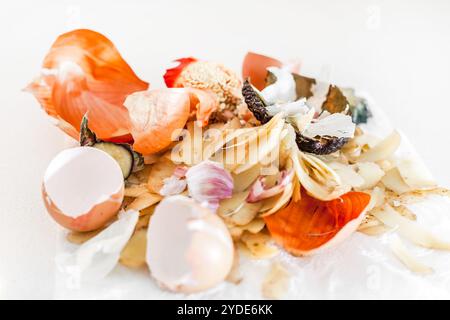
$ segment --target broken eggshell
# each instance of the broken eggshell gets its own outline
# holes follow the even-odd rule
[[[283,68],[269,67],[267,69],[269,75],[276,78],[276,80],[274,83],[267,86],[260,92],[265,101],[267,101],[270,105],[278,103],[284,103],[291,102],[296,100],[296,88],[294,78],[292,74],[287,70]]]
[[[77,250],[70,254],[59,255],[56,260],[58,268],[62,271],[81,281],[98,280],[104,277],[110,273],[118,263],[122,251],[126,246],[132,236],[133,232],[138,221],[139,212],[134,210],[122,211],[118,214],[118,219],[91,239],[81,245]]]
[[[89,231],[97,229],[105,225],[110,219],[116,215],[121,205],[124,195],[124,182],[121,168],[113,158],[105,152],[91,147],[77,147],[62,151],[51,161],[45,173],[42,186],[43,199],[47,210],[56,222],[70,230],[79,231]]]
[[[234,251],[232,239],[226,226],[220,218],[194,200],[177,194],[176,196],[167,197],[157,206],[149,224],[147,236],[147,249],[146,260],[152,275],[162,287],[174,291],[188,293],[199,292],[213,287],[225,279],[231,269],[233,263]]]

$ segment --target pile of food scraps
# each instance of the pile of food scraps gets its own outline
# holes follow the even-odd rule
[[[357,231],[373,236],[392,231],[418,246],[449,251],[450,245],[419,225],[408,205],[431,195],[449,196],[449,190],[438,187],[425,166],[417,158],[397,156],[402,137],[396,130],[384,138],[365,132],[363,124],[371,119],[370,105],[352,89],[341,87],[301,75],[296,66],[250,52],[243,61],[242,78],[222,64],[191,58],[177,59],[178,65],[163,74],[167,88],[150,88],[147,82],[140,80],[106,37],[92,30],[76,30],[59,36],[45,58],[40,76],[27,87],[62,130],[79,141],[80,146],[62,151],[50,163],[43,180],[42,193],[47,210],[57,223],[68,229],[67,240],[80,246],[67,260],[83,280],[104,277],[119,263],[131,268],[148,268],[153,279],[164,289],[187,293],[207,290],[226,280],[239,284],[239,252],[255,259],[266,259],[276,256],[282,249],[298,257],[329,251]],[[264,297],[280,298],[290,275],[282,265],[275,264],[262,285]],[[407,268],[418,273],[429,273],[433,270],[410,253],[399,239],[392,246],[392,251]]]

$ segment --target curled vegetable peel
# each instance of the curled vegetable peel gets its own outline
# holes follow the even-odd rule
[[[364,215],[365,210],[370,200],[370,195],[360,192],[349,192],[336,199],[329,201],[320,201],[310,196],[303,190],[299,201],[291,200],[287,207],[269,216],[264,217],[267,228],[277,243],[281,245],[288,251],[294,255],[298,256],[311,254],[320,248],[328,247],[338,242],[348,236],[357,229]]]
[[[148,89],[148,83],[140,80],[121,56],[111,41],[99,33],[85,29],[80,29],[63,34],[57,38],[43,62],[41,75],[25,88],[34,95],[48,114],[58,120],[60,128],[77,140],[83,116],[88,112],[90,121],[90,127],[100,139],[122,141],[130,140],[128,125],[128,114],[126,108],[122,105],[126,96],[134,92]]]

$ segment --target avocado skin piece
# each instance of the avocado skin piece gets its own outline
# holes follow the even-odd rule
[[[261,97],[257,91],[253,87],[248,80],[245,80],[242,89],[242,93],[249,110],[251,111],[257,120],[263,124],[269,122],[272,117],[268,113],[266,108],[266,104]]]
[[[300,150],[302,151],[319,155],[325,155],[330,154],[337,151],[343,147],[349,140],[348,138],[342,138],[327,136],[323,136],[315,138],[310,138],[303,135],[297,132],[296,133],[296,142]]]

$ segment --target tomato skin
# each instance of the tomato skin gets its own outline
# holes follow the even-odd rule
[[[286,250],[295,255],[307,255],[312,253],[320,248],[327,246],[337,239],[341,240],[347,237],[355,231],[364,216],[364,212],[370,200],[370,195],[362,192],[349,192],[336,199],[329,201],[321,201],[312,197],[302,190],[301,199],[297,202],[292,200],[287,206],[274,214],[264,218],[267,227],[272,236],[278,244],[282,245]]]
[[[163,77],[166,85],[169,88],[177,87],[180,85],[177,85],[177,81],[180,75],[187,66],[192,63],[197,61],[197,59],[192,57],[188,57],[186,58],[181,58],[174,61],[175,62],[180,62],[178,63],[180,64],[173,68],[167,69],[166,72]]]

